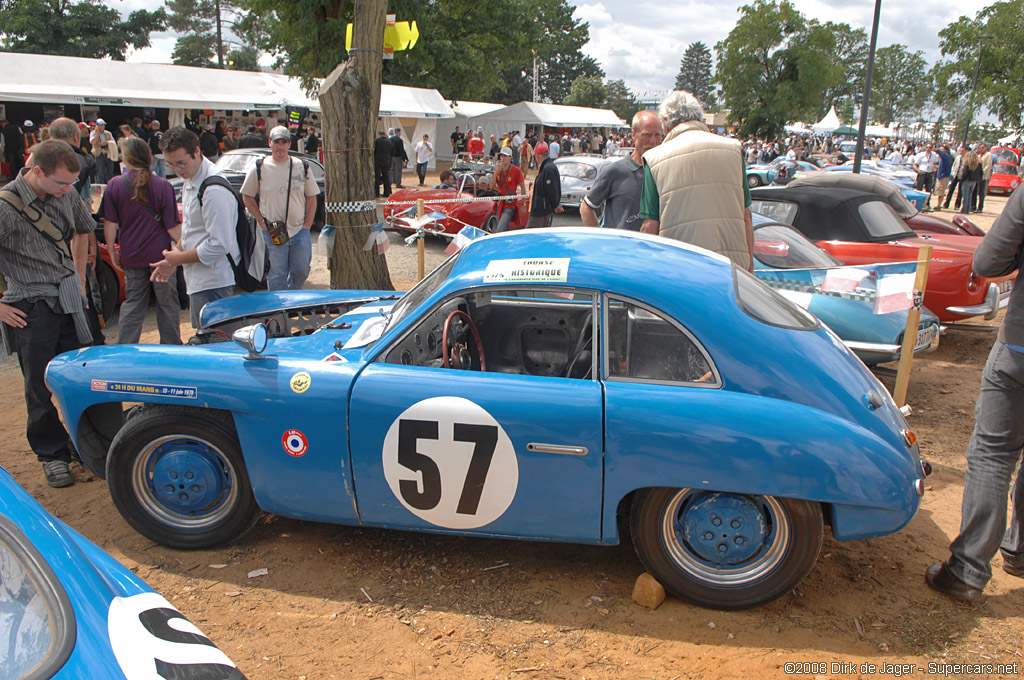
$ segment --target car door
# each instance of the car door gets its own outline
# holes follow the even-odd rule
[[[409,329],[376,356],[357,378],[350,401],[350,452],[359,516],[362,523],[403,528],[594,542],[601,537],[603,461],[602,392],[595,370],[595,297],[592,293],[570,290],[509,288],[452,295],[410,324]],[[462,364],[472,370],[444,368],[445,337],[450,348],[448,365]]]

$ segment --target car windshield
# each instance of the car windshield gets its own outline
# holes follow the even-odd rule
[[[254,154],[226,154],[222,155],[215,165],[217,171],[243,174],[247,172],[249,166],[253,164],[258,156]]]
[[[457,251],[423,279],[411,290],[393,307],[389,321],[385,331],[398,322],[416,308],[437,289],[448,277],[461,251]]]
[[[754,255],[757,260],[771,268],[784,269],[792,269],[842,266],[841,262],[824,250],[815,245],[790,227],[781,225],[765,225],[756,228],[754,234]]]
[[[226,154],[222,155],[215,165],[218,172],[245,174],[260,155],[249,153],[238,153],[234,154]],[[322,180],[324,177],[324,168],[318,163],[310,159],[305,159],[309,167],[314,180]],[[301,160],[299,157],[294,157],[297,163]]]
[[[994,159],[998,162],[1007,162],[1016,165],[1019,161],[1017,153],[1010,149],[995,149],[991,152]]]
[[[597,168],[589,164],[572,161],[570,162],[558,163],[557,166],[560,176],[565,177],[571,177],[583,180],[592,180],[596,178],[597,174]]]
[[[899,217],[891,206],[882,200],[864,202],[858,207],[858,211],[870,236],[878,240],[897,239],[914,235],[905,222]]]
[[[1012,175],[1018,175],[1019,171],[1016,165],[1009,163],[998,163],[993,166],[993,172],[996,173]]]
[[[50,674],[64,663],[74,643],[74,634],[65,623],[75,618],[66,594],[42,556],[35,549],[21,531],[6,518],[0,518],[0,637],[4,642],[0,647],[0,668],[5,670],[6,677],[19,678],[40,667],[50,668]],[[51,677],[45,671],[37,677]]]

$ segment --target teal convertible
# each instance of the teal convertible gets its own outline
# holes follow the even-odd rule
[[[253,525],[261,511],[312,521],[513,539],[617,544],[622,519],[644,566],[674,595],[708,607],[743,609],[782,598],[814,567],[827,525],[839,541],[897,532],[913,518],[924,490],[925,472],[912,431],[885,389],[838,337],[811,315],[719,255],[657,237],[612,230],[573,228],[513,232],[472,241],[403,296],[384,291],[306,291],[242,295],[203,308],[204,338],[235,340],[195,346],[130,345],[87,348],[61,355],[50,363],[46,377],[81,455],[92,470],[106,478],[114,504],[130,525],[152,540],[180,549],[205,548],[235,540]]]

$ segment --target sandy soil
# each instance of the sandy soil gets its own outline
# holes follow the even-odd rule
[[[908,399],[917,412],[909,419],[934,470],[919,513],[904,531],[882,538],[842,544],[827,538],[817,565],[798,588],[775,604],[751,611],[726,613],[698,608],[670,598],[654,612],[631,602],[632,585],[642,569],[630,546],[598,547],[457,538],[326,525],[267,516],[239,542],[218,550],[183,552],[163,548],[134,533],[114,510],[103,482],[76,468],[77,485],[60,491],[48,488],[25,439],[21,374],[11,359],[0,363],[0,394],[8,406],[0,430],[0,463],[51,511],[90,538],[164,594],[237,662],[249,679],[418,678],[449,680],[496,678],[730,678],[929,676],[991,677],[1021,675],[1024,670],[1024,581],[1005,574],[995,558],[995,576],[982,603],[958,604],[928,590],[922,576],[927,565],[946,556],[946,546],[958,529],[966,447],[971,430],[981,370],[994,333],[951,329],[936,352],[916,361]],[[415,252],[395,236],[387,255],[396,286],[415,281]],[[1016,664],[1016,672],[954,672],[941,664]],[[1004,202],[993,198],[980,220],[987,227]],[[440,242],[428,243],[428,266],[444,257]],[[318,286],[326,283],[323,261],[318,260]],[[267,576],[248,578],[248,571],[267,567]],[[155,342],[155,330],[148,330],[143,341]]]

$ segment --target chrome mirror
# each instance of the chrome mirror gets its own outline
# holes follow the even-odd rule
[[[247,350],[246,359],[252,359],[261,358],[261,355],[266,348],[268,341],[267,327],[264,323],[260,323],[243,327],[236,330],[232,335],[232,340],[243,348]]]

